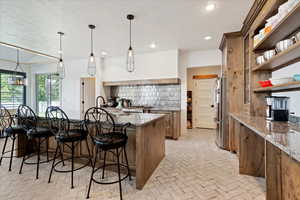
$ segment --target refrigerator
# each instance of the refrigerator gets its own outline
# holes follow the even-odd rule
[[[216,87],[215,92],[215,105],[217,109],[216,113],[216,122],[217,126],[216,133],[216,137],[215,142],[218,147],[222,149],[228,150],[229,146],[228,121],[227,94],[226,89],[227,91],[227,81],[226,77],[222,77],[217,79]]]

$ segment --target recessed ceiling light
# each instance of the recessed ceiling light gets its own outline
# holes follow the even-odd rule
[[[102,56],[106,56],[107,54],[107,52],[103,51],[101,53]]]
[[[148,46],[153,49],[156,48],[156,44],[154,43],[152,43]]]
[[[211,36],[207,36],[203,38],[206,40],[211,40],[213,38]]]
[[[215,10],[216,6],[214,3],[208,3],[206,7],[206,11],[211,11]]]

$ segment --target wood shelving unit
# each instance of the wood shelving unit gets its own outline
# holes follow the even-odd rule
[[[284,92],[295,91],[300,90],[300,81],[294,81],[296,82],[292,82],[278,85],[270,87],[264,88],[260,88],[254,89],[254,92],[258,93],[271,92]]]
[[[266,35],[254,48],[253,50],[256,51],[260,51],[269,49],[275,46],[277,42],[286,38],[292,34],[296,30],[300,27],[300,3],[298,3],[293,10],[289,12],[289,14],[282,19],[281,22],[274,27],[271,32]]]
[[[275,71],[289,65],[299,61],[300,59],[300,42],[298,42],[286,50],[276,55],[266,62],[254,68],[252,71]]]
[[[299,29],[300,25],[300,3],[299,3],[274,27],[270,33],[265,36],[263,40],[262,40],[253,48],[253,52],[258,54],[264,51],[274,48],[279,41],[286,39],[290,37]],[[300,61],[300,43],[299,41],[293,45],[286,50],[277,54],[269,60],[262,64],[257,66],[253,66],[252,70],[256,75],[254,76],[260,77],[260,75],[264,74],[266,79],[266,74],[263,72],[272,72],[281,69],[299,61]],[[252,90],[255,93],[262,93],[279,92],[300,91],[300,81],[296,81],[287,83],[265,88],[260,87]],[[272,11],[272,14],[274,14],[274,7],[270,12]],[[260,29],[263,26],[259,26]]]

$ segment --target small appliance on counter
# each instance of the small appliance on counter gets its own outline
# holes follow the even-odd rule
[[[288,121],[289,119],[289,97],[273,96],[267,96],[265,97],[267,106],[266,113],[266,118],[267,120],[276,121]]]
[[[128,108],[132,106],[132,103],[130,99],[123,99],[123,106],[124,108]]]
[[[107,105],[110,107],[116,107],[118,105],[116,99],[117,98],[112,98],[112,97],[108,99]]]

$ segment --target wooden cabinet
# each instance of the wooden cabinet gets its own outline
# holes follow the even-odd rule
[[[181,126],[180,115],[180,111],[162,111],[156,110],[158,111],[149,111],[152,113],[162,114],[166,114],[165,120],[166,126],[166,138],[176,139],[177,140],[180,136]]]

